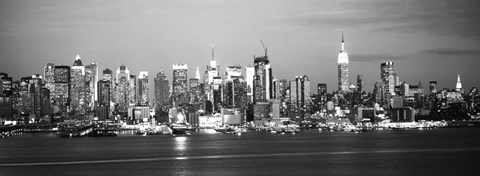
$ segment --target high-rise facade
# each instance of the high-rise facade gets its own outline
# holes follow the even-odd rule
[[[83,64],[79,55],[77,55],[72,67],[71,66],[70,75],[70,81],[71,85],[70,94],[71,100],[70,105],[70,109],[74,114],[78,115],[85,114],[86,110],[86,96],[85,75],[85,68]]]
[[[158,112],[166,105],[168,105],[169,101],[169,86],[168,79],[162,69],[160,72],[158,72],[154,80],[155,94],[155,106],[156,112]]]
[[[138,103],[142,106],[149,106],[149,91],[148,76],[148,72],[146,71],[142,71],[139,73],[138,80]]]
[[[183,103],[188,103],[188,82],[187,84],[188,79],[187,74],[188,68],[187,64],[173,64],[173,80],[172,85],[173,83],[172,101],[172,105],[176,106]]]
[[[338,61],[337,59],[338,67],[338,91],[341,92],[348,92],[349,90],[349,67],[348,69],[349,60],[347,51],[345,50],[344,43],[343,30],[342,32],[342,36],[341,49],[338,55]]]
[[[130,104],[130,102],[129,95],[131,91],[130,88],[131,83],[130,82],[130,72],[129,70],[126,66],[122,65],[117,69],[116,73],[114,99],[115,104],[116,104],[118,109],[117,110],[122,113],[126,113]]]
[[[245,78],[247,86],[247,95],[248,101],[253,102],[254,92],[254,78],[255,72],[254,67],[250,66],[246,66],[245,69]]]
[[[55,85],[54,76],[55,74],[54,69],[55,67],[53,63],[48,63],[46,67],[44,69],[44,83],[46,88],[50,90],[51,93],[55,92],[54,91]]]
[[[363,93],[363,75],[357,75],[357,91],[361,93],[362,91]]]
[[[91,112],[95,106],[95,102],[99,99],[97,99],[98,87],[97,83],[99,79],[98,78],[98,65],[94,62],[93,61],[90,65],[86,65],[85,68],[85,75],[86,95],[86,103],[87,107]]]
[[[400,84],[398,75],[394,72],[394,63],[392,62],[384,62],[386,63],[381,63],[381,67],[380,65],[381,71],[381,80],[386,86],[386,92],[392,94],[390,95],[394,95],[394,91],[396,85],[397,86]]]
[[[70,70],[70,66],[65,66],[61,65],[63,66],[55,66],[54,71],[54,78],[55,86],[53,96],[53,98],[56,103],[59,107],[59,112],[65,112],[70,104],[70,92],[71,88],[70,81]],[[22,85],[20,85],[20,86],[22,90]]]
[[[272,82],[273,80],[272,71],[267,54],[265,52],[265,56],[259,57],[255,57],[254,60],[254,67],[255,71],[254,84],[255,90],[254,88],[255,102],[263,101],[266,101],[272,97]]]
[[[459,91],[463,90],[462,89],[462,84],[460,79],[460,75],[458,75],[457,78],[456,89],[454,90]]]

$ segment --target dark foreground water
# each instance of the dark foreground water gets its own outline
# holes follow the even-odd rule
[[[123,134],[116,137],[98,138],[88,137],[67,139],[58,137],[54,134],[27,134],[0,139],[0,175],[142,175],[293,175],[480,175],[480,128],[458,128],[454,129],[388,131],[370,131],[366,133],[349,133],[319,132],[315,130],[303,131],[294,135],[284,135],[250,131],[242,136],[220,134],[209,131],[201,131],[187,137],[157,136],[137,136],[129,134]]]

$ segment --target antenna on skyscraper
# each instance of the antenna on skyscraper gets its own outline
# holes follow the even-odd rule
[[[265,56],[266,58],[268,53],[268,49],[269,48],[265,47],[265,45],[262,39],[260,39],[262,45],[264,50],[265,50]]]
[[[212,60],[214,60],[214,42],[212,40]]]

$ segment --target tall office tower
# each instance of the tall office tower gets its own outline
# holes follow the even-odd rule
[[[317,93],[320,95],[325,95],[327,92],[327,84],[325,83],[318,83],[317,86]]]
[[[361,93],[362,91],[363,93],[363,75],[357,75],[357,91]]]
[[[276,76],[274,76],[272,82],[272,99],[280,99],[280,83],[278,79],[277,80]]]
[[[214,57],[214,44],[212,44],[212,60],[210,61],[210,65],[207,65],[207,76],[205,82],[208,84],[212,84],[215,77],[219,77],[220,66],[218,65],[217,64]]]
[[[53,95],[53,98],[58,106],[59,106],[59,112],[63,112],[68,111],[68,107],[70,106],[70,94],[71,90],[70,79],[71,75],[70,74],[70,66],[65,66],[61,65],[63,66],[55,66],[54,73],[54,77],[55,87]]]
[[[148,72],[146,71],[142,71],[139,73],[138,80],[138,103],[143,106],[149,106],[149,91],[148,76]]]
[[[247,86],[247,97],[249,102],[253,102],[254,93],[253,88],[254,90],[254,78],[255,72],[254,67],[250,66],[246,66],[245,69],[245,78]]]
[[[233,94],[234,92],[233,99],[233,107],[236,108],[242,108],[247,107],[248,100],[246,94],[247,96],[247,84],[244,78],[237,78],[233,80],[234,87],[233,85]]]
[[[293,81],[289,81],[289,88],[290,86],[289,95],[290,99],[289,100],[290,104],[290,108],[289,109],[290,113],[289,113],[291,118],[295,118],[298,106],[298,87],[297,80],[291,80]]]
[[[71,68],[70,72],[71,74],[70,78],[71,86],[70,95],[71,99],[70,106],[71,112],[72,110],[74,114],[85,114],[86,110],[86,96],[85,75],[85,68],[83,64],[79,55],[77,55],[72,67]]]
[[[462,90],[462,86],[460,78],[460,75],[457,76],[456,91],[461,91]]]
[[[94,62],[93,61],[90,65],[86,65],[85,68],[85,75],[86,95],[86,99],[87,109],[88,107],[90,111],[94,111],[93,110],[95,106],[95,102],[97,101],[97,95],[98,89],[97,85],[98,79],[98,67],[96,63]]]
[[[168,105],[169,101],[169,85],[167,77],[162,69],[161,71],[157,73],[155,80],[154,78],[155,96],[155,108],[156,112],[160,112],[165,105]]]
[[[102,79],[105,80],[112,82],[113,82],[113,78],[112,74],[113,75],[111,70],[110,69],[107,69],[103,70],[103,75]]]
[[[398,75],[394,73],[394,63],[392,62],[384,62],[386,63],[381,63],[381,78],[382,82],[386,85],[386,90],[384,90],[392,95],[394,95],[394,90],[395,86],[399,85],[399,80]]]
[[[437,81],[430,81],[429,86],[430,94],[433,95],[431,94],[436,94],[437,92]]]
[[[341,49],[338,55],[338,91],[341,92],[348,92],[349,90],[349,75],[348,62],[349,64],[348,54],[344,46],[344,42],[343,29],[342,32],[342,38]]]
[[[130,88],[130,72],[126,66],[122,65],[117,69],[116,73],[115,86],[114,100],[115,104],[117,104],[118,109],[117,109],[119,112],[126,113],[131,102],[129,100],[129,95],[131,91]]]
[[[129,75],[129,79],[130,78],[128,82],[129,82],[128,87],[128,93],[127,97],[129,104],[129,106],[133,106],[137,103],[137,99],[139,98],[137,95],[137,87],[138,87],[137,83],[137,79],[136,75]]]
[[[38,75],[32,75],[30,80],[29,87],[30,92],[32,99],[32,114],[35,114],[35,122],[37,122],[41,116],[45,115],[47,114],[43,114],[42,107],[42,83],[43,79],[41,75],[37,74]]]
[[[188,103],[188,98],[187,100],[188,92],[188,87],[187,78],[188,80],[187,74],[188,68],[187,64],[173,64],[173,80],[172,85],[173,83],[172,102],[172,106],[177,106],[183,103]]]
[[[33,102],[34,96],[34,94],[31,86],[32,78],[31,76],[26,76],[28,77],[24,77],[20,78],[20,94],[20,103],[18,109],[22,114],[33,114],[34,100]]]
[[[279,94],[280,97],[278,98],[282,99],[282,100],[286,98],[285,95],[286,97],[286,92],[288,88],[289,84],[288,86],[288,82],[287,79],[280,79],[279,82],[279,90],[280,94],[279,92],[280,96]]]
[[[234,104],[234,84],[232,79],[227,79],[225,83],[224,82],[223,92],[224,96],[223,94],[224,100],[222,102],[223,107],[229,108],[233,108]]]
[[[99,81],[98,82],[98,94],[97,92],[98,97],[97,98],[99,107],[100,106],[106,106],[110,107],[112,89],[111,86],[112,86],[112,82],[108,80],[104,79]]]
[[[265,48],[265,56],[258,57],[254,57],[254,64],[256,79],[260,79],[260,82],[256,81],[253,82],[261,85],[255,85],[253,86],[258,87],[261,89],[254,89],[254,91],[259,91],[261,92],[256,92],[254,93],[256,97],[255,98],[257,102],[260,101],[266,101],[272,97],[272,70],[269,62],[267,50]]]
[[[48,63],[46,67],[44,69],[44,81],[45,87],[51,91],[52,94],[54,91],[55,86],[54,75],[54,69],[55,67],[53,63]]]
[[[8,77],[8,74],[2,72],[1,74],[0,72],[0,80],[2,83],[3,95],[7,96],[11,96],[12,94],[12,77]]]
[[[195,77],[195,78],[199,80],[199,83],[201,79],[200,74],[199,67],[197,66]]]
[[[225,83],[224,82],[223,93],[223,106],[229,108],[241,108],[246,107],[247,103],[246,90],[246,82],[243,78],[239,77],[237,78],[231,79],[227,79]]]
[[[199,101],[200,95],[200,88],[199,79],[195,78],[190,78],[189,83],[189,103],[192,104],[197,103]]]
[[[232,79],[243,77],[242,74],[242,66],[238,65],[230,65],[232,66],[227,66],[226,71],[227,75],[227,79],[231,79],[234,80]]]

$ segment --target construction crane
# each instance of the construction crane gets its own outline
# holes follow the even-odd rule
[[[267,57],[268,50],[267,46],[266,48],[262,39],[260,39],[262,45],[264,50],[265,50],[265,57]]]

